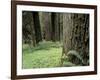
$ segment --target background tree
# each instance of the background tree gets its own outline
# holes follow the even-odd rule
[[[53,41],[59,41],[60,39],[60,17],[59,13],[52,13],[52,33],[53,37],[52,35],[53,39],[52,37]]]
[[[41,29],[39,17],[39,13],[37,12],[32,12],[33,16],[33,20],[35,33],[36,42],[37,44],[41,41],[42,41]]]
[[[32,14],[31,12],[23,11],[23,13],[22,20],[23,18],[22,22],[23,20],[22,24],[23,28],[22,27],[23,33],[23,42],[26,43],[33,44],[34,47],[36,43],[35,36],[34,25],[33,21]]]
[[[51,39],[51,35],[52,37],[51,32],[51,26],[52,28],[51,21],[51,13],[47,12],[41,12],[39,13],[40,17],[40,21],[42,33],[42,38],[46,40],[46,41],[50,41]]]

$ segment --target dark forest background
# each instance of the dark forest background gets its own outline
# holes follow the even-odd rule
[[[22,30],[23,38],[22,36],[23,44],[23,68],[35,68],[52,67],[60,67],[77,66],[88,66],[89,64],[89,14],[85,14],[69,13],[64,13],[46,12],[41,12],[23,11],[22,14]]]

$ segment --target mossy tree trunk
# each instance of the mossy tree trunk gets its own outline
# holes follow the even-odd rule
[[[69,51],[73,50],[78,52],[77,55],[80,55],[84,61],[84,64],[82,65],[89,65],[89,15],[87,14],[63,14],[63,49],[62,56],[66,55],[64,56],[66,56]],[[77,61],[74,61],[75,64],[77,64]],[[63,61],[62,62],[63,64]]]

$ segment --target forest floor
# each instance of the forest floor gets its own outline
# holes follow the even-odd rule
[[[29,45],[27,44],[23,44],[23,60],[22,58],[23,62],[22,60],[23,64],[23,68],[25,69],[38,68],[44,68],[59,67],[60,66],[60,62],[62,53],[62,44],[59,42],[44,41],[42,42],[41,42],[35,47],[29,47]]]

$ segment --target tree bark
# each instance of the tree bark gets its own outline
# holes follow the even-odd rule
[[[81,56],[84,61],[84,64],[82,65],[89,65],[88,60],[89,62],[89,15],[87,14],[71,14],[67,13],[69,14],[63,14],[63,49],[62,56],[65,55],[67,55],[68,52],[72,50],[76,51],[77,53],[78,51],[78,55],[82,55]],[[77,62],[74,61],[75,65]]]
[[[62,19],[60,15],[60,13],[52,13],[51,17],[52,19],[52,40],[55,41],[60,41],[62,34],[62,28],[60,27],[63,27],[61,23],[63,23],[61,21]]]
[[[23,27],[22,28],[23,32],[22,30],[23,34],[23,41],[26,41],[23,43],[27,43],[31,45],[31,43],[34,47],[36,43],[35,40],[35,36],[34,25],[32,16],[32,12],[23,12],[23,16],[22,19],[23,23],[22,25]]]
[[[51,40],[51,35],[52,37],[51,32],[51,26],[52,28],[51,21],[51,13],[45,12],[40,12],[39,16],[40,14],[40,22],[42,30],[42,35],[43,39],[47,41]]]
[[[38,12],[34,12],[32,13],[33,15],[33,19],[35,32],[36,43],[38,44],[41,40],[42,41],[41,29],[40,24],[39,16]]]

